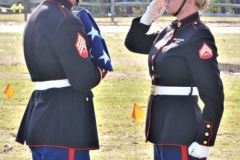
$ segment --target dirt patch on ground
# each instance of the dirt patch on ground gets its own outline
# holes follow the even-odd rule
[[[240,75],[240,65],[232,64],[221,64],[220,62],[219,66],[220,70],[224,72],[227,72],[234,73],[238,75]]]

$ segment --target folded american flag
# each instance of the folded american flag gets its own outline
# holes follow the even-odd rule
[[[109,71],[113,71],[113,70],[109,53],[104,39],[102,35],[98,26],[91,15],[88,10],[84,9],[81,9],[76,15],[82,22],[85,27],[85,31],[89,39],[90,47],[89,53],[91,54],[93,63],[100,67]]]

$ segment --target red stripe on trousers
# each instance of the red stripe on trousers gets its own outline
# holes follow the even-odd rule
[[[187,146],[181,146],[181,148],[182,160],[188,160],[188,151]]]
[[[74,160],[74,156],[75,150],[70,148],[69,151],[69,156],[68,160]]]

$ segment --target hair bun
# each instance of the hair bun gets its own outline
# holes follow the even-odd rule
[[[211,0],[195,0],[195,3],[198,8],[199,11],[203,11],[208,8],[210,1]]]

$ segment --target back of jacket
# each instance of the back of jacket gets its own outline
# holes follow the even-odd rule
[[[68,79],[71,86],[59,88],[51,88],[44,90],[35,90],[32,94],[22,120],[16,139],[20,143],[24,144],[25,140],[28,146],[49,146],[80,149],[95,149],[99,148],[97,131],[93,100],[93,96],[91,89],[99,83],[102,77],[99,68],[92,63],[90,55],[88,52],[87,39],[82,22],[71,13],[72,4],[67,0],[45,0],[34,10],[26,25],[24,36],[24,53],[26,62],[31,78],[33,82],[41,82],[53,80],[59,80]]]
[[[87,43],[87,41],[83,25],[80,20],[75,17],[70,10],[72,6],[67,0],[57,0],[53,1],[45,1],[35,9],[26,25],[24,36],[24,52],[27,65],[32,81],[44,81],[51,80],[68,79],[73,88],[80,91],[85,91],[94,87],[99,81],[100,76],[97,67],[92,64],[90,55],[84,55],[84,45],[81,46],[83,51],[79,51],[79,47],[75,46],[79,38],[82,42],[79,44]]]

